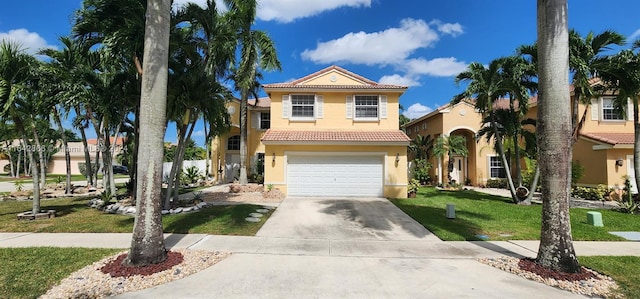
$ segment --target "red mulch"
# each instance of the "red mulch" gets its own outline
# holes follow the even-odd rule
[[[581,271],[578,273],[566,273],[550,270],[538,264],[532,259],[520,259],[518,264],[521,269],[538,275],[544,278],[552,278],[556,280],[572,281],[576,281],[587,280],[591,278],[599,279],[595,274],[583,267],[581,267]]]
[[[103,273],[112,275],[110,277],[129,277],[135,275],[147,276],[150,275],[167,270],[183,262],[183,257],[182,253],[169,251],[167,254],[167,259],[161,263],[139,267],[133,266],[126,266],[123,262],[127,257],[128,253],[121,254],[114,260],[106,264],[102,267],[100,269]]]

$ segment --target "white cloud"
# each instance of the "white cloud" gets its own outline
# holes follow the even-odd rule
[[[634,42],[636,38],[640,37],[640,29],[637,29],[635,32],[630,35],[627,39],[629,42]]]
[[[438,21],[437,19],[432,21],[428,24],[436,26],[438,31],[444,34],[450,35],[454,37],[464,33],[464,31],[461,24],[457,23],[442,23],[439,19]]]
[[[407,108],[402,114],[410,119],[414,119],[425,115],[433,111],[433,109],[429,107],[423,105],[419,103],[415,103]]]
[[[0,32],[0,41],[8,41],[16,43],[20,45],[22,49],[28,53],[33,54],[44,48],[55,48],[55,46],[48,44],[45,39],[41,37],[38,33],[30,32],[26,29],[21,28],[21,29],[10,30],[7,32]]]
[[[340,38],[325,42],[318,43],[316,49],[303,51],[301,55],[303,59],[322,64],[335,63],[342,63],[346,62],[358,64],[373,65],[384,65],[401,62],[418,49],[432,46],[439,38],[437,32],[429,27],[423,20],[417,20],[409,18],[401,20],[401,27],[391,28],[383,31],[370,33],[361,32],[353,33],[349,33]]]
[[[409,75],[425,75],[443,77],[455,76],[463,71],[467,68],[467,63],[459,61],[454,57],[449,57],[447,58],[437,58],[429,60],[423,58],[411,59],[405,61],[403,66]]]
[[[405,86],[420,86],[421,84],[413,78],[408,76],[403,76],[398,74],[394,74],[392,75],[387,75],[382,77],[379,81],[380,84],[398,85]]]
[[[313,16],[323,12],[343,7],[370,7],[371,3],[371,0],[309,0],[303,1],[281,0],[260,0],[258,3],[257,17],[262,20],[267,21],[276,21],[284,23],[288,23],[298,19]]]
[[[205,136],[205,134],[204,130],[197,130],[192,133],[192,137],[201,137]]]
[[[301,18],[310,17],[321,13],[327,11],[333,10],[342,7],[371,7],[371,0],[309,0],[303,1],[281,0],[258,0],[257,18],[264,21],[275,21],[283,23],[289,23]],[[173,7],[175,9],[190,2],[198,5],[202,7],[206,6],[206,0],[174,0]],[[222,0],[215,0],[216,6],[221,12],[227,10]]]

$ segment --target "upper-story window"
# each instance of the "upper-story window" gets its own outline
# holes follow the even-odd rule
[[[371,118],[378,119],[378,109],[379,101],[377,95],[356,95],[354,101],[355,99],[355,118]]]
[[[489,159],[490,177],[493,178],[506,178],[506,172],[504,167],[503,167],[501,158],[498,156],[490,156]]]
[[[270,127],[270,112],[261,112],[259,115],[259,128],[263,130],[269,129]]]
[[[602,120],[626,120],[625,116],[616,109],[615,108],[614,103],[614,99],[610,98],[604,98],[602,101]]]
[[[311,121],[318,119],[323,118],[323,96],[311,94],[295,94],[291,95],[283,95],[282,100],[282,117],[292,120]]]
[[[230,137],[229,137],[227,141],[227,150],[240,150],[240,137],[239,135],[235,135]]]
[[[426,130],[427,129],[427,125],[426,122],[423,122],[422,125],[422,130]]]
[[[314,118],[314,113],[315,99],[314,95],[292,95],[291,98],[292,117],[301,118]]]
[[[376,120],[387,118],[387,96],[381,95],[349,95],[346,99],[346,117],[350,119],[368,121],[378,121]]]

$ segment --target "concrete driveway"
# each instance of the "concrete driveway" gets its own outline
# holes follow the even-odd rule
[[[300,239],[366,240],[425,240],[440,241],[438,238],[386,199],[382,198],[306,198],[302,197],[294,198],[289,197],[282,202],[256,235],[262,237],[274,237]]]

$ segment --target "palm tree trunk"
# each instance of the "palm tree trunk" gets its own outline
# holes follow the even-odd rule
[[[539,162],[542,180],[542,193],[543,205],[540,243],[536,262],[546,268],[556,271],[576,273],[581,271],[572,242],[569,206],[571,183],[571,139],[572,129],[568,79],[569,61],[567,0],[537,0],[539,91],[537,136],[539,149]]]
[[[514,147],[515,157],[516,172],[518,184],[520,188],[523,184],[522,170],[521,159],[520,149],[518,141],[518,132],[517,129],[513,136]]]
[[[635,179],[636,189],[640,191],[640,129],[639,116],[638,97],[637,95],[633,101],[634,116],[634,161],[633,163]],[[628,191],[631,192],[631,190]]]
[[[247,174],[246,164],[247,150],[247,136],[248,130],[247,126],[248,122],[248,110],[247,106],[248,94],[248,90],[244,87],[241,92],[240,115],[240,173],[239,182],[241,185],[245,185],[248,183]]]
[[[168,72],[168,64],[171,0],[148,0],[147,5],[147,11],[143,63],[143,73],[140,106],[140,126],[139,149],[145,152],[139,155],[136,195],[136,214],[131,244],[126,263],[131,265],[140,266],[159,263],[167,259],[167,253],[164,243],[161,209],[161,203],[162,173],[165,126]]]
[[[177,163],[179,157],[185,146],[185,137],[187,129],[188,123],[186,120],[190,117],[190,110],[187,110],[183,117],[183,121],[182,125],[178,129],[178,135],[177,133],[178,144],[177,144],[173,159],[165,196],[164,207],[167,210],[171,208],[171,199],[175,193],[173,191],[179,187],[179,175],[178,171],[181,170],[179,163]],[[177,200],[177,196],[175,199]]]
[[[16,128],[21,136],[24,144],[25,156],[26,156],[28,152],[29,159],[33,162],[30,165],[32,171],[33,193],[32,214],[34,215],[40,213],[40,187],[38,175],[38,171],[37,166],[35,162],[35,158],[33,154],[33,150],[29,144],[29,142],[22,120],[18,117],[14,115],[13,120]],[[25,165],[26,168],[26,162]]]
[[[58,110],[56,106],[53,107],[54,111],[54,119],[58,128],[63,143],[63,147],[65,151],[65,157],[66,175],[65,194],[71,194],[71,165],[70,150],[68,146],[67,136],[64,131],[61,120]]]
[[[39,163],[36,163],[36,166],[39,166],[40,170],[39,169],[40,175],[40,185],[43,186],[46,184],[46,162],[44,156],[45,152],[41,145],[39,135],[36,128],[35,123],[32,122],[31,126],[32,132],[34,138],[33,140],[35,145],[34,150],[38,152],[38,159]],[[33,160],[35,164],[35,160]]]
[[[192,123],[188,130],[188,132],[185,137],[183,143],[182,147],[180,148],[178,153],[174,159],[174,164],[177,164],[178,168],[177,168],[180,173],[182,172],[183,168],[183,164],[184,158],[187,142],[190,138],[195,127],[195,123],[196,122]],[[179,193],[178,195],[179,188],[181,181],[181,176],[177,174],[175,181],[174,189],[173,190],[174,194],[174,198],[178,199]]]
[[[85,131],[84,128],[80,128],[81,138],[83,144],[84,152],[84,157],[85,159],[87,183],[92,186],[95,186],[94,176],[88,144]]]
[[[511,196],[514,202],[517,203],[518,201],[512,177],[511,176],[511,171],[503,148],[501,135],[500,135],[496,124],[495,115],[492,108],[493,103],[490,99],[489,103],[490,111],[489,111],[491,119],[492,124],[491,125],[493,129],[497,147],[499,152],[499,154],[502,160],[503,166],[505,169],[507,180]]]
[[[537,189],[539,177],[540,177],[540,169],[538,164],[536,162],[536,167],[533,180],[530,187],[529,193],[524,201],[519,202],[520,205],[530,205],[532,201],[533,196]]]

